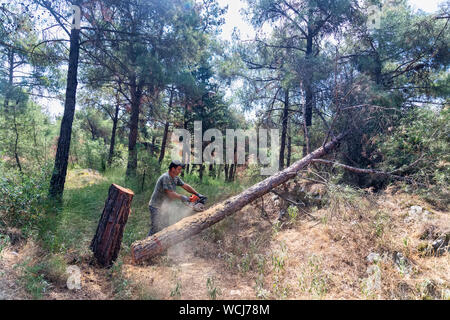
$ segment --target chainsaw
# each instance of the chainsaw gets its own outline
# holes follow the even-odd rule
[[[199,212],[204,211],[206,207],[205,206],[207,199],[207,197],[206,196],[202,196],[200,197],[194,194],[192,194],[189,198],[189,202],[186,203],[187,206],[191,208],[195,211]]]

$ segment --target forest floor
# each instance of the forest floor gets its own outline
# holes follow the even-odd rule
[[[73,187],[74,194],[66,200],[70,213],[63,214],[52,242],[39,245],[32,241],[20,240],[4,247],[0,254],[0,299],[450,299],[450,257],[448,246],[450,226],[449,211],[434,207],[416,195],[405,193],[401,188],[392,186],[385,190],[374,193],[369,190],[356,191],[347,187],[317,185],[300,179],[289,182],[280,190],[291,199],[307,202],[307,206],[299,210],[290,207],[282,223],[278,221],[279,211],[288,207],[286,202],[272,194],[267,195],[199,234],[167,250],[165,254],[139,265],[132,264],[128,246],[135,240],[143,238],[148,230],[147,195],[137,196],[124,236],[122,250],[117,262],[109,269],[100,268],[95,262],[88,246],[95,231],[110,181],[101,177],[86,180],[86,184]],[[68,290],[66,268],[72,265],[77,266],[81,273],[81,290]],[[99,193],[92,189],[101,186],[102,201],[90,199]],[[84,207],[74,210],[74,203],[82,203]],[[57,247],[49,254],[48,243]],[[82,171],[74,174],[88,175],[93,173]]]

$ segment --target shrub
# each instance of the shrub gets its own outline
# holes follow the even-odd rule
[[[13,170],[8,170],[4,167],[2,162],[0,162],[0,224],[21,228],[26,235],[32,226],[34,226],[42,214],[44,204],[49,187],[49,179],[52,167],[49,163],[45,165],[37,172],[29,175]]]
[[[447,107],[439,111],[426,108],[413,110],[409,115],[402,120],[401,124],[386,141],[381,144],[381,150],[385,157],[383,165],[386,172],[399,168],[404,170],[402,174],[406,174],[424,186],[429,186],[423,192],[429,199],[434,198],[434,201],[443,205],[448,204],[450,199],[448,190],[450,173],[450,108]],[[409,165],[413,163],[420,159],[413,167]]]

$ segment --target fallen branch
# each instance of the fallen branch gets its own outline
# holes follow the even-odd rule
[[[259,198],[273,189],[289,180],[297,175],[298,171],[307,166],[313,160],[321,157],[337,146],[346,134],[346,133],[339,135],[324,146],[318,149],[292,164],[291,166],[276,174],[258,183],[239,194],[203,212],[187,217],[176,223],[147,238],[133,243],[131,247],[131,253],[134,262],[138,262],[155,256],[163,252],[168,248],[196,234],[220,221],[226,217],[238,211],[248,204]]]
[[[401,169],[395,170],[391,172],[387,172],[371,169],[366,169],[358,168],[331,161],[322,159],[313,159],[311,162],[338,166],[343,168],[344,169],[355,173],[364,174],[381,175],[393,178],[399,180],[408,181],[408,182],[424,186],[426,185],[417,182],[410,178],[406,177],[399,176],[392,173],[393,172],[400,172],[405,170]],[[422,159],[418,159],[414,164],[418,162],[418,160]],[[411,164],[410,166],[407,167],[411,167]]]

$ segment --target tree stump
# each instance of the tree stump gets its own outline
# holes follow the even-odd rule
[[[119,253],[124,229],[127,222],[130,211],[131,204],[134,194],[131,190],[112,184],[109,190],[108,196],[94,237],[91,243],[90,247],[94,253],[96,260],[102,265],[108,267],[115,261]]]

